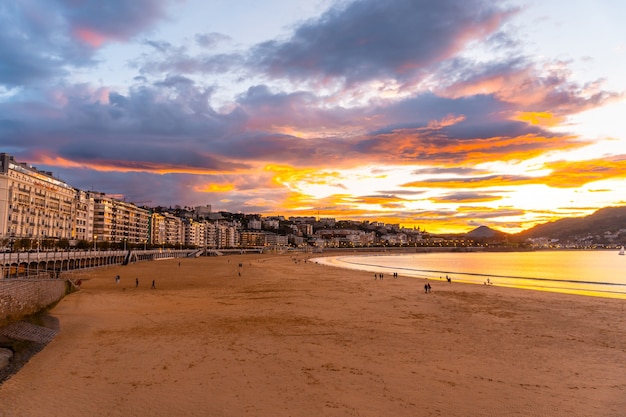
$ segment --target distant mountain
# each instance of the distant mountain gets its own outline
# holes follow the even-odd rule
[[[486,226],[481,226],[477,228],[465,234],[465,236],[469,238],[476,239],[485,239],[502,238],[507,236],[509,234],[502,232],[498,231],[490,228]]]
[[[626,230],[626,206],[620,207],[609,207],[601,209],[588,216],[562,219],[552,222],[541,224],[515,235],[524,239],[543,237],[566,240],[578,238],[582,236],[602,234],[609,231],[614,233],[621,229]]]

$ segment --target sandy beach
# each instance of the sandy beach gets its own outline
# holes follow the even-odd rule
[[[60,331],[54,340],[0,387],[0,417],[159,416],[447,416],[553,416],[626,416],[626,310],[624,301],[431,280],[432,293],[424,294],[424,280],[404,277],[374,280],[374,273],[345,270],[304,261],[304,255],[247,255],[145,262],[124,266],[96,269],[86,272],[82,290],[65,298],[49,313],[60,321]]]

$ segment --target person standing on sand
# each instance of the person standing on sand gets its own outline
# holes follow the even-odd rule
[[[152,281],[151,289],[156,289],[155,282],[155,280]]]
[[[138,278],[136,278],[136,288],[137,288],[139,283]]]

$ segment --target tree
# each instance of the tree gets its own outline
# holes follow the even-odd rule
[[[31,239],[27,238],[19,238],[21,239],[16,239],[14,245],[14,250],[17,251],[23,251],[31,248]]]
[[[91,243],[85,240],[79,240],[76,244],[76,248],[82,250],[87,250],[91,248]]]

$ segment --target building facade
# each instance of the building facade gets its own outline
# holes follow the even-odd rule
[[[146,209],[140,208],[131,203],[129,203],[112,198],[102,193],[92,193],[94,201],[94,225],[93,230],[94,240],[100,241],[136,244],[144,244],[148,241],[149,237],[148,233],[149,229],[150,211]]]
[[[0,153],[0,236],[5,245],[18,239],[31,239],[31,249],[39,248],[43,241],[49,240],[72,239],[74,235],[76,190],[64,182],[53,177],[52,173],[40,171],[33,167],[23,163],[18,163],[9,155],[5,153]]]

